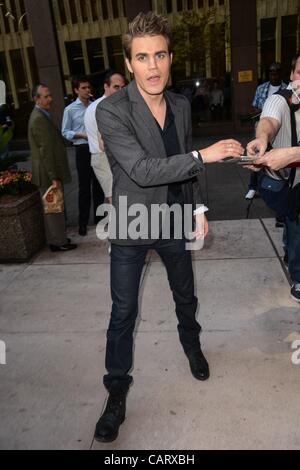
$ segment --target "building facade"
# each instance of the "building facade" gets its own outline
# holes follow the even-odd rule
[[[121,38],[127,27],[128,3],[136,4],[137,12],[139,1],[127,0],[50,0],[54,28],[57,40],[63,85],[66,94],[71,94],[71,76],[85,74],[96,77],[107,68],[114,68],[124,72],[130,78],[124,66]],[[232,70],[231,13],[230,0],[149,0],[149,4],[153,11],[168,15],[179,39],[175,50],[174,71],[173,78],[181,80],[198,77],[209,80],[218,80],[223,86],[226,75],[230,76]],[[2,0],[0,8],[0,79],[4,79],[16,110],[28,102],[32,85],[39,80],[35,56],[34,43],[25,0]],[[256,0],[257,66],[254,76],[262,80],[266,78],[266,69],[273,60],[282,62],[287,77],[291,57],[300,47],[300,0]],[[183,25],[192,26],[195,32],[195,37],[185,32]],[[36,8],[42,8],[42,3],[49,0],[39,0]],[[199,36],[197,45],[195,38],[203,30],[205,35]]]

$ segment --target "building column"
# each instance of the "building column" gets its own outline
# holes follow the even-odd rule
[[[128,20],[129,22],[132,21],[139,12],[145,12],[145,13],[151,10],[152,10],[151,0],[125,0],[126,11]]]
[[[249,113],[253,99],[257,84],[257,21],[256,2],[252,0],[230,0],[231,30],[232,66],[232,81],[233,103],[233,116],[235,127],[235,131],[242,131],[241,116]]]
[[[40,82],[44,83],[49,86],[53,97],[53,104],[51,110],[54,121],[60,127],[64,106],[64,91],[62,74],[56,34],[54,18],[52,12],[50,0],[43,1],[43,8],[38,8],[36,0],[25,0],[26,8],[28,15],[32,34],[35,53]]]
[[[277,0],[277,14],[276,23],[275,40],[276,48],[275,55],[275,59],[277,62],[281,62],[281,47],[282,27],[282,17],[281,4],[282,3]]]

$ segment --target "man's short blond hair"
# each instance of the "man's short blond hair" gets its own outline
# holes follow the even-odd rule
[[[130,61],[132,57],[131,50],[132,52],[132,43],[133,39],[139,37],[152,36],[156,36],[161,35],[166,39],[168,47],[168,52],[171,53],[172,51],[172,34],[171,27],[166,17],[162,15],[158,15],[151,11],[147,13],[139,13],[129,25],[128,29],[128,33],[123,36],[123,45],[124,51],[126,58]]]

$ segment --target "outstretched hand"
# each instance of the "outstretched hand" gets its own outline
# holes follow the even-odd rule
[[[195,216],[196,220],[196,228],[194,233],[196,240],[202,239],[203,237],[205,238],[208,234],[209,230],[209,226],[207,218],[204,214],[198,214]]]
[[[282,149],[278,148],[280,149],[274,149],[264,154],[264,156],[258,158],[256,161],[257,164],[266,166],[272,169],[273,170],[278,170],[283,168],[287,166],[295,161],[295,159],[294,155],[289,153],[290,149]]]
[[[264,155],[268,146],[268,141],[265,139],[261,138],[257,138],[248,143],[247,148],[247,155],[252,156],[258,156],[260,157]]]
[[[224,158],[229,157],[239,157],[244,154],[244,149],[241,144],[241,143],[236,140],[232,139],[225,139],[227,140],[222,140],[204,149],[200,150],[201,155],[204,163],[209,163],[216,162]]]

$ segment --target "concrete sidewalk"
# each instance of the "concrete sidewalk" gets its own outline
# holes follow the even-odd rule
[[[121,428],[118,440],[108,446],[93,442],[94,427],[106,396],[101,380],[104,370],[104,353],[110,306],[109,283],[109,260],[106,243],[98,241],[92,227],[87,238],[79,239],[75,230],[70,230],[71,237],[80,244],[74,252],[52,254],[46,249],[27,265],[0,265],[1,297],[0,338],[7,345],[7,365],[0,365],[0,449],[168,449],[297,449],[300,445],[298,410],[298,395],[300,384],[300,367],[292,364],[292,341],[300,338],[300,307],[289,298],[289,285],[278,254],[282,255],[280,229],[275,229],[272,219],[258,220],[216,221],[211,223],[211,231],[203,250],[194,254],[195,283],[201,305],[199,319],[203,327],[202,342],[211,366],[211,378],[205,383],[194,380],[178,340],[174,307],[164,268],[155,253],[150,253],[144,270],[141,292],[141,313],[137,328],[135,346],[134,384],[128,396],[127,419]]]
[[[282,262],[281,229],[274,229],[274,220],[259,197],[252,206],[249,219],[245,220],[248,204],[244,199],[249,176],[247,170],[228,164],[211,164],[203,178],[203,198],[210,208],[210,232],[203,250],[194,253],[195,282],[200,303],[199,320],[203,328],[202,343],[211,367],[211,378],[204,383],[194,380],[178,339],[175,313],[164,267],[155,253],[150,252],[144,269],[141,288],[140,316],[137,326],[135,344],[134,384],[128,396],[127,417],[116,442],[106,445],[93,442],[94,428],[106,397],[102,382],[106,337],[110,309],[109,276],[109,258],[106,244],[97,239],[94,227],[90,227],[88,237],[80,238],[77,233],[77,198],[76,175],[72,149],[69,154],[74,181],[66,190],[70,237],[79,245],[77,250],[65,253],[50,253],[46,248],[29,263],[20,265],[0,265],[0,340],[6,343],[7,365],[0,365],[0,449],[87,449],[106,450],[127,449],[165,450],[192,449],[298,449],[300,445],[298,410],[300,378],[300,367],[292,364],[292,342],[300,338],[300,306],[289,298],[289,285],[286,271]],[[195,140],[195,148],[200,148],[217,139]]]

